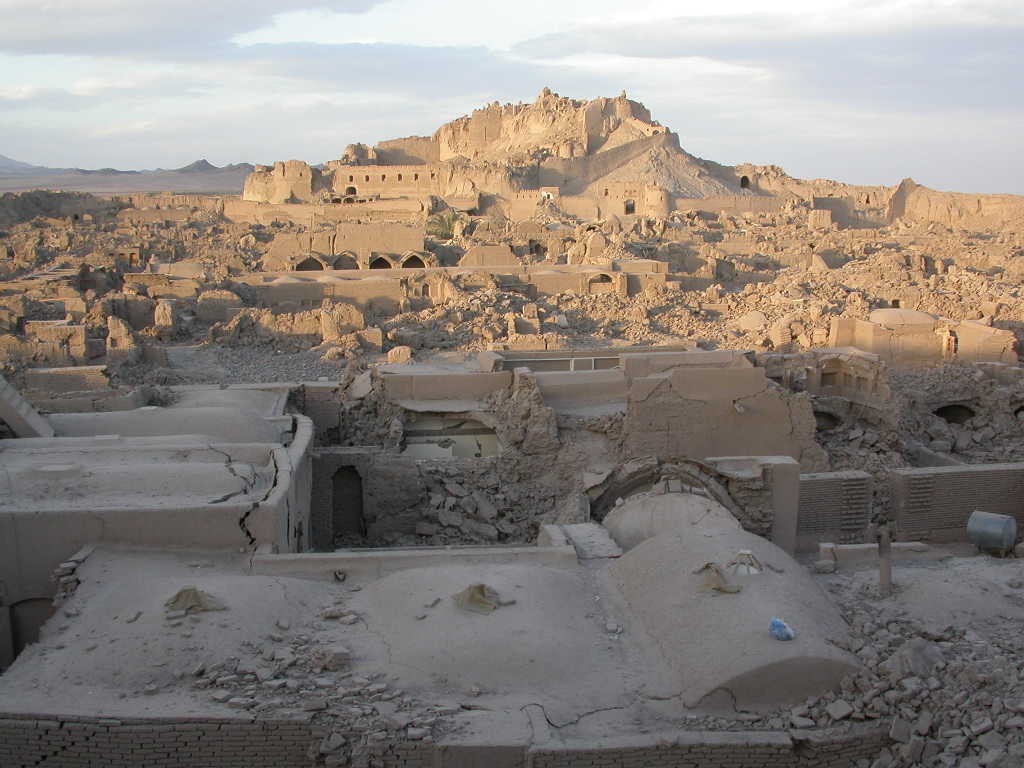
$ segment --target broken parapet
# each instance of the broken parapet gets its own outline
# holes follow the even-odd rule
[[[546,524],[541,526],[537,541],[537,547],[573,547],[579,560],[600,559],[612,559],[620,557],[624,553],[604,526],[596,523],[583,523],[581,524]]]
[[[395,572],[438,564],[467,565],[484,564],[488,565],[521,564],[552,566],[563,566],[575,564],[577,560],[576,551],[568,540],[538,542],[537,546],[497,547],[481,546],[450,548],[423,547],[407,549],[364,549],[338,550],[330,553],[256,554],[249,563],[253,574],[324,580],[338,579],[337,573],[345,573],[344,578],[357,580],[378,579]]]
[[[21,394],[16,388],[0,377],[0,417],[18,437],[53,437],[55,433],[52,426]]]
[[[839,544],[823,542],[818,546],[818,560],[814,567],[820,572],[833,572],[839,568],[878,563],[878,545],[874,543],[852,544]],[[943,557],[943,551],[937,552],[923,542],[911,541],[913,542],[892,542],[891,551],[894,558],[902,559],[916,556],[925,557]]]
[[[574,547],[580,560],[597,559],[608,559],[619,558],[622,554],[622,550],[612,538],[608,530],[602,525],[595,523],[580,523],[560,526],[568,540]]]
[[[53,574],[53,579],[58,585],[58,590],[53,600],[54,607],[58,607],[75,593],[80,583],[77,573],[78,568],[93,552],[95,548],[91,545],[86,545],[66,560],[58,565]]]
[[[706,458],[705,462],[726,478],[730,494],[744,507],[744,516],[741,522],[746,529],[768,538],[791,556],[797,551],[797,533],[800,480],[800,464],[789,456],[734,456]]]

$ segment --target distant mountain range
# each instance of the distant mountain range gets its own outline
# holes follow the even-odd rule
[[[164,191],[186,193],[240,193],[246,176],[253,171],[254,166],[247,163],[234,164],[221,167],[214,166],[204,158],[178,169],[124,170],[112,169],[51,168],[29,164],[0,154],[0,192],[14,192],[35,189],[58,189],[69,191],[104,193],[153,192]]]

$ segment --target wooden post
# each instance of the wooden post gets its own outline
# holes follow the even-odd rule
[[[892,592],[892,566],[891,543],[891,534],[888,520],[884,520],[878,524],[877,535],[879,559],[879,594],[884,597],[889,596]]]

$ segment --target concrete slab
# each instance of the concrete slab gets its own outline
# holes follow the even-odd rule
[[[21,394],[15,387],[0,376],[0,417],[18,437],[53,437],[54,429],[48,420],[39,414],[36,410]]]

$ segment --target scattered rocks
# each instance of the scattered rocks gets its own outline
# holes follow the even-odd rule
[[[838,721],[846,719],[854,712],[854,708],[849,703],[841,699],[831,703],[826,707],[826,711],[830,719],[834,721]]]
[[[335,644],[330,646],[322,647],[316,650],[314,654],[314,663],[326,670],[333,671],[343,670],[349,667],[352,660],[352,656],[350,650],[344,646],[339,644]]]

